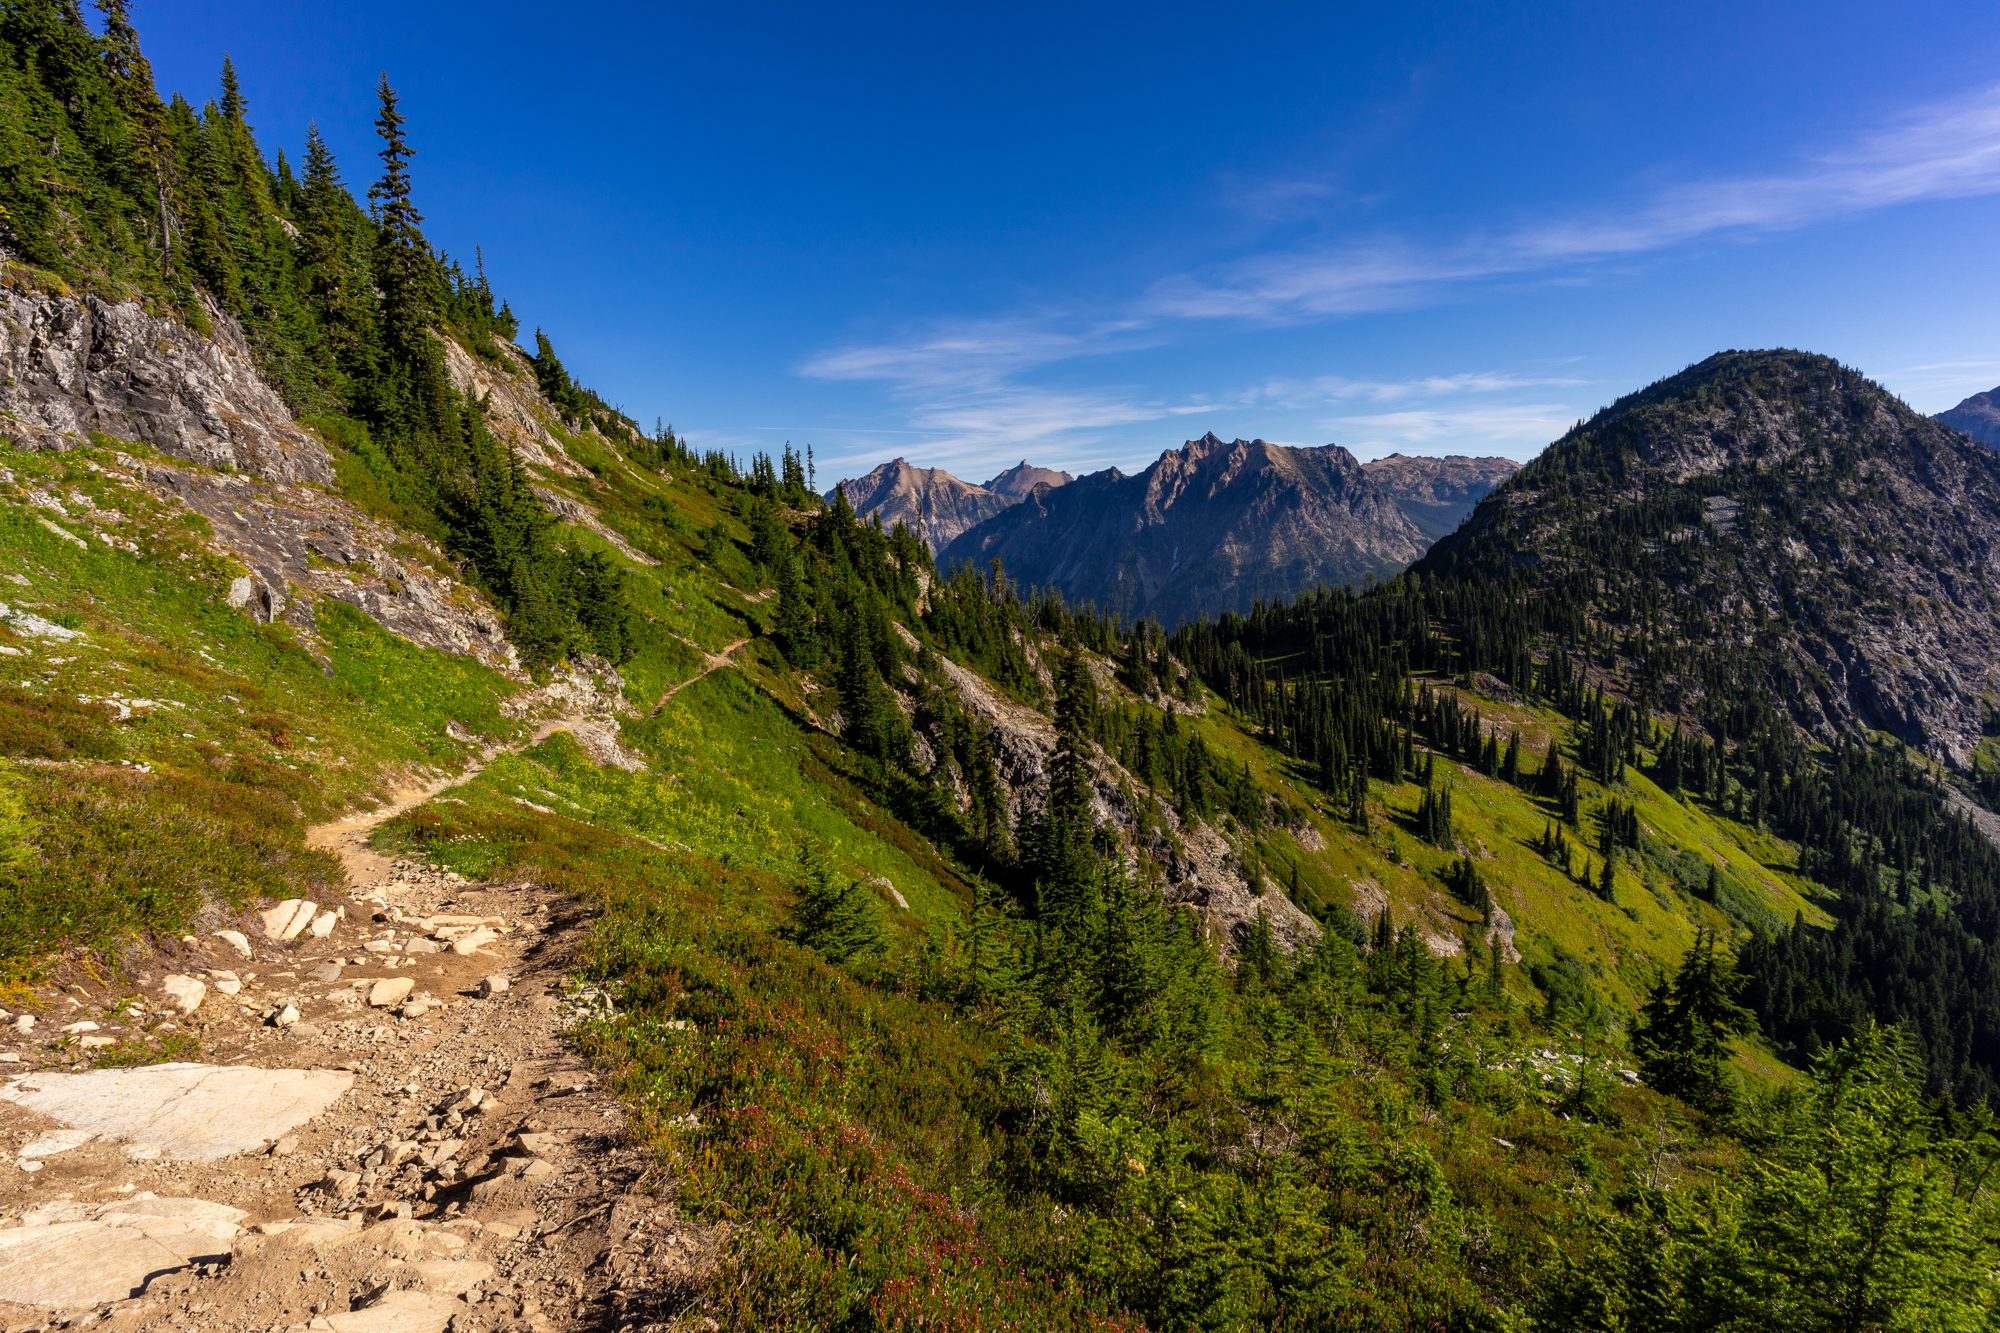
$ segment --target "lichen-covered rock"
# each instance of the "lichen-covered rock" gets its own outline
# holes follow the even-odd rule
[[[0,284],[0,433],[30,448],[73,448],[96,433],[143,442],[175,458],[279,481],[331,484],[334,472],[325,446],[297,426],[281,398],[258,373],[240,330],[226,314],[211,309],[212,335],[205,336],[172,319],[152,315],[137,303],[58,295],[31,288],[10,276]]]

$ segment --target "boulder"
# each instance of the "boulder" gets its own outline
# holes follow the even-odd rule
[[[161,986],[171,1007],[182,1016],[191,1015],[199,1009],[205,998],[208,988],[206,983],[189,976],[177,974],[166,977]]]
[[[368,997],[368,1005],[378,1008],[390,1008],[402,1004],[415,988],[415,978],[404,976],[379,979],[372,985]]]
[[[284,943],[292,941],[310,926],[319,911],[318,905],[303,899],[288,899],[260,913],[260,919],[265,937],[273,941]]]
[[[79,1073],[38,1073],[15,1079],[0,1090],[0,1097],[74,1128],[135,1144],[158,1147],[162,1155],[175,1160],[211,1160],[257,1149],[318,1116],[354,1085],[351,1071],[274,1069],[171,1063],[138,1068],[96,1070]]]

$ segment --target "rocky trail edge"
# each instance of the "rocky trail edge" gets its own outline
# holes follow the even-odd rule
[[[134,995],[78,984],[35,999],[40,1012],[0,1016],[0,1326],[9,1332],[58,1328],[179,1329],[349,1333],[559,1333],[587,1329],[675,1329],[719,1248],[719,1234],[681,1218],[623,1117],[566,1036],[577,1019],[609,1009],[612,999],[570,980],[587,908],[526,883],[480,882],[379,854],[367,842],[384,822],[471,778],[508,747],[485,752],[462,772],[398,790],[378,807],[312,828],[307,841],[338,855],[349,883],[340,901],[278,903],[228,929],[158,944]],[[125,1066],[108,1055],[179,1034],[198,1038],[201,1061]],[[570,716],[539,724],[527,745],[567,729],[591,752],[619,751],[604,720]],[[703,676],[728,662],[742,640],[707,658]]]

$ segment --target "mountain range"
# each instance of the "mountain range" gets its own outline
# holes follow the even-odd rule
[[[830,503],[839,491],[862,517],[878,517],[886,529],[902,523],[935,553],[949,545],[957,537],[1031,494],[1037,485],[1061,486],[1072,480],[1069,474],[1021,462],[981,485],[966,482],[941,468],[915,466],[900,456],[857,478],[840,482],[823,497]]]
[[[937,552],[942,567],[999,560],[1016,583],[1059,589],[1072,600],[1166,621],[1247,607],[1256,600],[1283,597],[1320,583],[1345,584],[1395,573],[1415,559],[1517,466],[1503,458],[1388,456],[1363,465],[1339,445],[1300,449],[1259,440],[1226,442],[1211,433],[1167,452],[1143,472],[1129,476],[1115,468],[1077,478],[1022,463],[981,487],[965,483],[940,468],[918,468],[899,458],[841,486],[858,512],[905,524]]]

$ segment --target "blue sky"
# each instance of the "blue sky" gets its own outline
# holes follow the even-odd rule
[[[468,261],[474,245],[528,327],[546,327],[573,372],[648,425],[659,415],[701,444],[743,451],[811,442],[827,482],[898,454],[979,480],[1022,457],[1073,470],[1137,466],[1202,431],[1384,452],[1531,454],[1577,418],[1718,348],[1788,345],[1834,354],[1931,412],[2000,380],[2000,5],[1628,4],[1293,6],[598,5],[142,0],[133,7],[163,90],[212,97],[223,52],[234,54],[262,143],[292,153],[316,119],[356,186],[373,175],[372,83],[384,69],[403,93],[431,237]]]

